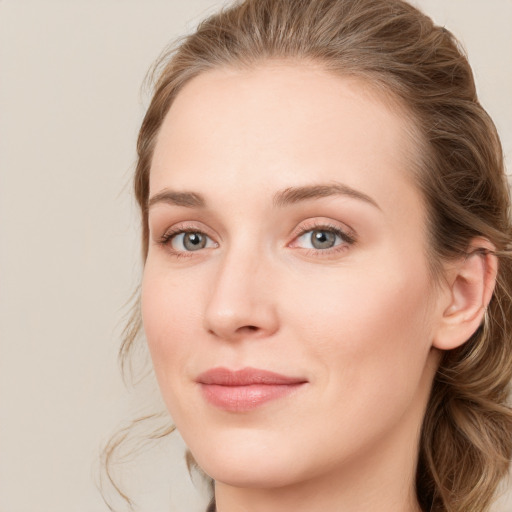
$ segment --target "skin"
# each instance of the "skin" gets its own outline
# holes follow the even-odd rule
[[[426,258],[425,212],[421,195],[410,178],[415,149],[406,115],[359,80],[334,76],[315,66],[280,62],[263,64],[251,70],[220,69],[205,73],[189,82],[176,98],[161,127],[151,168],[149,221],[150,240],[142,287],[143,322],[158,381],[170,414],[200,466],[215,480],[217,505],[220,512],[294,511],[351,512],[419,512],[414,490],[414,480],[419,432],[439,354],[435,346],[437,337],[447,343],[446,316],[456,314],[451,287],[460,280],[456,271],[447,285],[433,286]],[[225,411],[205,401],[196,377],[214,367],[236,369],[254,367],[308,380],[297,391],[246,412]],[[322,197],[283,198],[283,190],[339,183],[343,189]],[[349,234],[335,236],[333,248],[317,249],[311,243],[311,229]],[[180,229],[205,234],[206,246],[196,251],[186,250]],[[205,204],[193,204],[199,194]],[[477,275],[483,265],[473,263]],[[195,195],[170,195],[170,191]]]

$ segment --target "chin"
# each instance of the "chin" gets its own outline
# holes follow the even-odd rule
[[[248,463],[238,466],[226,464],[219,464],[217,460],[209,469],[204,471],[214,480],[233,487],[243,488],[266,489],[286,487],[291,484],[294,479],[290,479],[289,468],[278,468],[269,461],[266,463],[252,464]]]
[[[221,443],[211,445],[204,450],[193,446],[191,450],[196,461],[203,471],[214,480],[234,487],[253,488],[273,488],[286,486],[298,478],[296,461],[297,457],[269,447],[264,449],[262,444],[245,446],[234,443],[229,446]],[[295,466],[295,472],[289,471]]]

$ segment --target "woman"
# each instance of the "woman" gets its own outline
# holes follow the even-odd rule
[[[492,121],[478,103],[471,70],[452,35],[401,0],[246,0],[208,19],[161,62],[154,94],[139,135],[135,190],[142,214],[144,272],[141,297],[142,322],[163,398],[197,465],[216,483],[211,511],[488,511],[497,485],[508,469],[512,443],[512,416],[506,402],[512,366],[509,198],[500,143]],[[121,350],[128,357],[139,323],[135,320]]]

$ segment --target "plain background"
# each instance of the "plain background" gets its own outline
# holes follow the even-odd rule
[[[140,277],[138,218],[131,194],[130,178],[134,167],[136,134],[148,99],[140,88],[148,67],[171,40],[193,28],[201,18],[223,2],[216,0],[0,0],[0,512],[99,512],[108,510],[96,488],[99,447],[131,413],[157,401],[150,384],[140,391],[124,389],[115,360],[127,302]],[[495,121],[502,137],[510,170],[512,158],[512,0],[423,0],[416,2],[439,23],[447,26],[463,41],[475,71],[481,99]],[[129,474],[134,489],[141,488],[139,503],[145,512],[201,510],[204,501],[190,483],[182,458],[183,447],[177,436],[164,447],[150,452],[138,466],[138,472]],[[512,512],[512,497],[503,500],[496,511]]]

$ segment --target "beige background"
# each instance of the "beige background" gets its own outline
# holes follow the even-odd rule
[[[191,29],[219,0],[0,0],[0,512],[98,512],[107,510],[96,489],[96,463],[100,446],[133,409],[144,410],[151,385],[138,392],[125,390],[115,363],[126,300],[136,285],[140,273],[137,215],[133,206],[129,181],[133,169],[135,138],[147,99],[139,87],[150,64],[171,39]],[[499,127],[510,168],[512,157],[512,0],[422,0],[417,3],[462,39],[475,69],[481,97]],[[177,437],[166,446],[141,459],[126,481],[138,495],[142,510],[154,512],[174,510],[191,512],[202,508],[201,498],[192,488],[182,462],[182,447]],[[512,512],[512,498],[497,507],[500,512]]]

